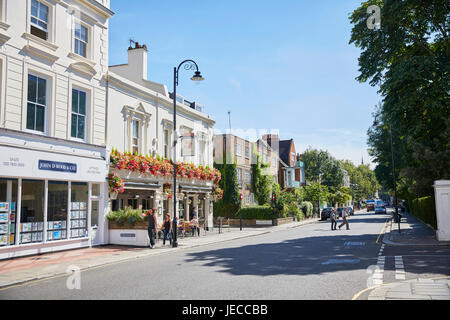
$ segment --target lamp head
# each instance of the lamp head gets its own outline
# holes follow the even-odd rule
[[[202,76],[200,71],[196,71],[194,75],[191,79],[193,81],[202,81],[205,79]]]

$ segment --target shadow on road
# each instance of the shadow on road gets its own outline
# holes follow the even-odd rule
[[[187,262],[202,262],[204,266],[219,267],[221,272],[237,275],[252,275],[263,276],[286,275],[300,275],[321,274],[327,272],[347,271],[359,269],[366,269],[371,265],[376,264],[379,245],[376,245],[377,235],[349,235],[342,231],[337,230],[333,236],[319,236],[287,240],[282,242],[274,243],[267,243],[199,252],[190,253]]]

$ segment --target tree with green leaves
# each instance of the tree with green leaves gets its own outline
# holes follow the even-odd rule
[[[252,186],[255,197],[258,204],[260,205],[269,204],[272,190],[272,181],[271,176],[266,174],[267,170],[270,166],[267,164],[261,164],[259,154],[256,157],[256,164],[252,164]]]
[[[328,196],[328,189],[326,186],[322,185],[319,183],[314,182],[304,188],[304,199],[311,202],[315,205],[317,205],[317,211],[320,216],[320,204],[321,202],[326,200]]]
[[[325,185],[329,188],[337,190],[342,184],[344,175],[342,169],[340,162],[333,157],[328,151],[313,149],[310,147],[304,152],[302,156],[302,160],[305,165],[305,175],[307,183],[313,183],[311,182],[319,183]]]
[[[368,82],[373,86],[378,86],[383,99],[382,103],[374,113],[380,125],[369,129],[368,134],[369,153],[378,164],[375,170],[378,179],[383,185],[392,189],[392,164],[390,142],[390,133],[392,132],[396,168],[395,175],[399,182],[399,188],[410,194],[417,196],[433,194],[433,180],[450,178],[450,113],[450,74],[449,70],[450,54],[449,28],[450,24],[448,0],[373,0],[364,2],[352,14],[350,19],[353,26],[350,42],[360,49],[358,82]],[[379,31],[367,28],[368,10],[369,5],[377,5],[381,11],[381,22]]]

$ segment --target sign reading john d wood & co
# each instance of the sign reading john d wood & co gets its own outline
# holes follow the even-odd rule
[[[44,160],[39,160],[39,167],[38,165],[39,170],[55,171],[59,172],[76,173],[77,173],[77,164],[61,162],[57,162]]]

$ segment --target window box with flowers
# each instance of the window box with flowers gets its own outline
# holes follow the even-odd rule
[[[169,160],[158,157],[135,155],[128,152],[122,153],[114,149],[112,149],[110,160],[112,170],[123,171],[126,176],[128,176],[132,173],[136,174],[140,177],[155,177],[166,181],[173,178],[173,162]],[[221,179],[221,174],[217,169],[213,169],[207,166],[206,167],[180,162],[177,165],[177,178],[189,180],[196,182],[196,183],[201,182],[213,184],[218,184]]]

